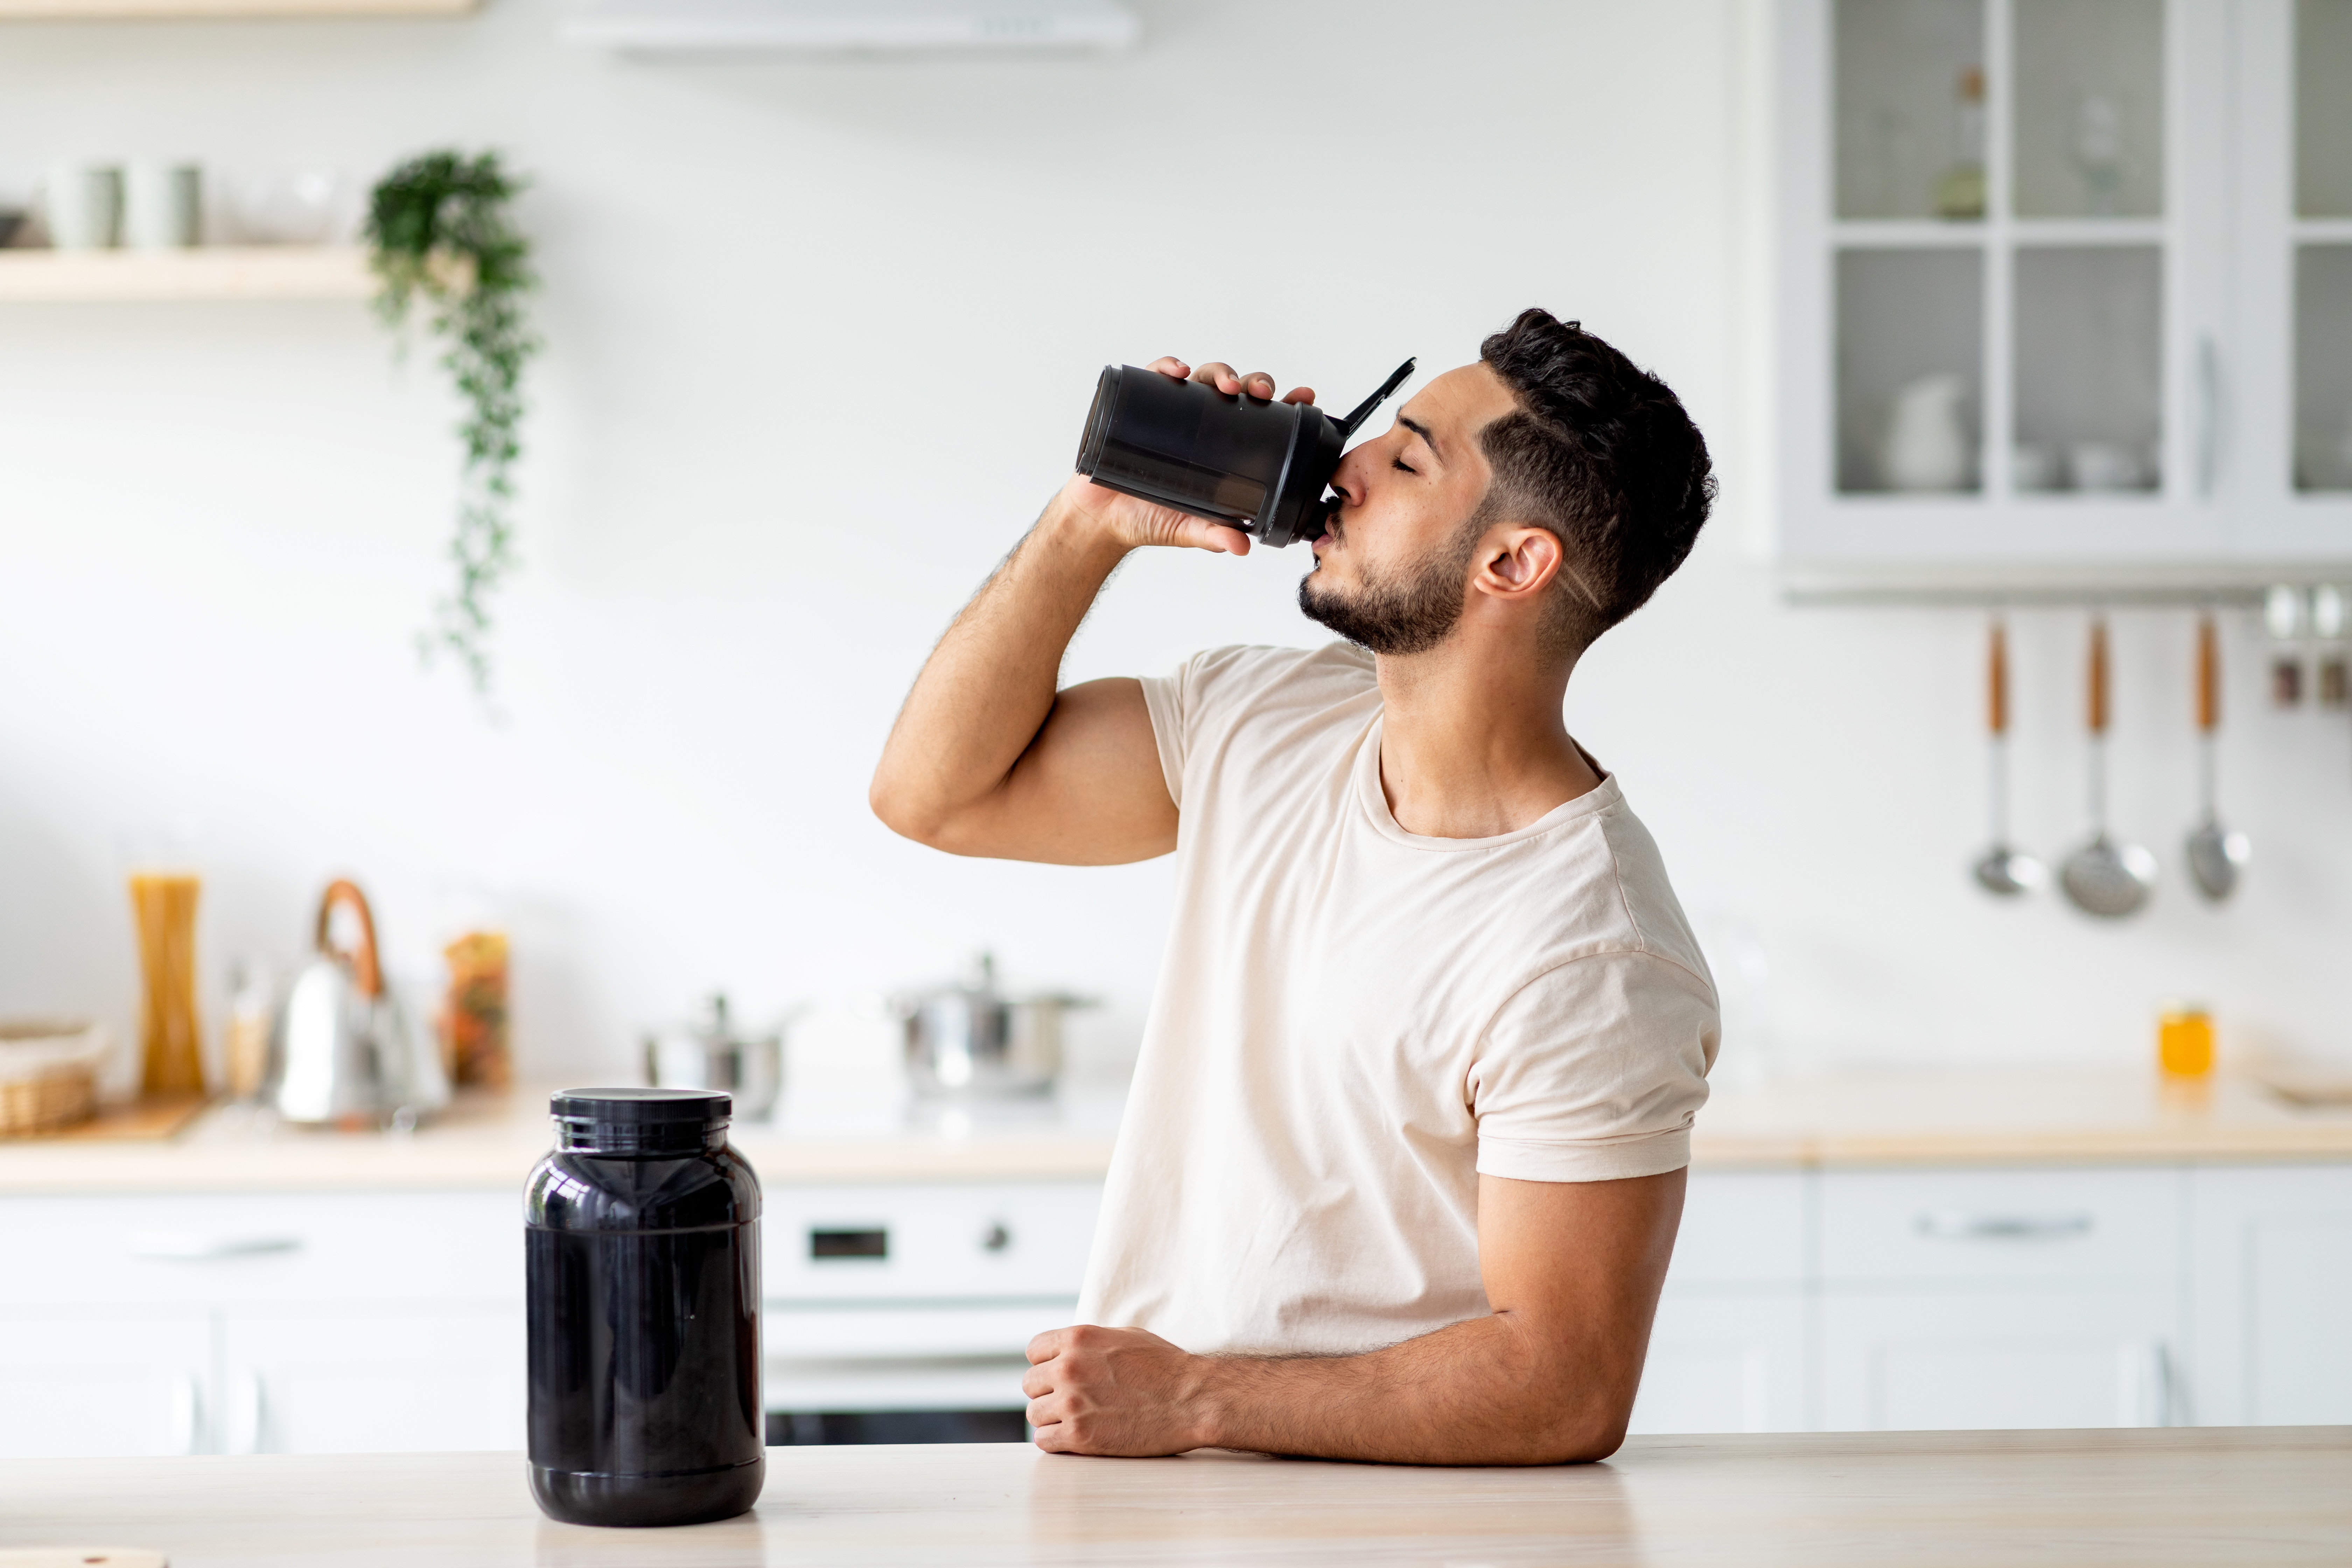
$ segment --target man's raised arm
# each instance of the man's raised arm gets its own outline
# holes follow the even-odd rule
[[[926,662],[896,722],[870,786],[869,802],[877,817],[900,835],[951,853],[1067,864],[1119,864],[1168,853],[1175,845],[1178,816],[1166,784],[1140,685],[1129,679],[1097,680],[1057,692],[1056,682],[1067,645],[1111,573],[1130,549],[1168,544],[1243,555],[1251,542],[1238,531],[1129,498],[1073,476],[1027,535],[958,616]],[[1170,357],[1150,367],[1164,374],[1213,383],[1223,391],[1270,395],[1275,383],[1260,373],[1243,379],[1223,363],[1191,368]],[[1312,393],[1300,388],[1288,400],[1312,400]]]

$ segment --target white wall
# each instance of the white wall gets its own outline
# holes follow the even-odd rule
[[[2192,810],[2184,620],[2120,616],[2116,819],[2166,854],[2171,879],[2148,919],[2096,929],[2053,902],[1995,908],[1964,877],[1981,834],[1977,619],[1967,615],[1784,609],[1740,539],[1755,433],[1743,427],[1745,141],[1733,1],[1459,6],[1310,0],[1150,5],[1148,46],[1120,60],[648,64],[562,47],[544,0],[496,0],[476,19],[442,23],[11,26],[0,32],[0,197],[64,154],[186,153],[222,171],[326,162],[369,173],[428,144],[497,144],[536,180],[523,210],[543,268],[520,584],[500,605],[504,727],[486,725],[451,672],[420,674],[411,639],[436,589],[452,486],[451,407],[425,356],[399,368],[362,308],[328,303],[0,306],[0,1005],[95,1010],[127,1028],[136,981],[113,845],[121,828],[186,816],[205,823],[207,956],[294,952],[321,879],[349,870],[376,893],[400,963],[425,961],[436,882],[497,879],[513,889],[525,1069],[567,1075],[623,1064],[635,1031],[723,983],[755,1014],[808,995],[925,979],[992,942],[1014,978],[1105,993],[1090,1049],[1113,1054],[1138,1030],[1165,923],[1166,867],[1074,871],[950,860],[895,840],[864,811],[863,783],[899,696],[937,630],[1065,474],[1097,367],[1171,352],[1266,366],[1349,402],[1405,353],[1442,367],[1530,301],[1580,318],[1672,381],[1714,438],[1731,489],[1722,519],[1653,607],[1598,645],[1570,695],[1576,731],[1622,775],[1703,921],[1755,932],[1773,964],[1768,1003],[1783,1054],[1802,1060],[2137,1059],[2160,995],[2211,998],[2230,1039],[2352,1050],[2331,960],[2344,944],[2352,756],[2341,721],[2264,712],[2244,628],[2234,629],[2227,800],[2260,856],[2240,901],[2216,913],[2189,897],[2176,847]],[[1133,562],[1079,640],[1070,676],[1165,668],[1200,645],[1312,637],[1290,606],[1296,552]],[[2050,853],[2081,834],[2076,616],[2020,617],[2020,829]]]

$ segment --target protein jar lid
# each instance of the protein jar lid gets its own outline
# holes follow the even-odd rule
[[[562,1132],[562,1146],[614,1152],[648,1152],[707,1145],[730,1123],[732,1097],[723,1092],[699,1089],[619,1087],[577,1089],[557,1092],[551,1100],[551,1112]]]
[[[731,1097],[725,1092],[701,1089],[625,1087],[576,1089],[558,1092],[551,1100],[551,1113],[558,1118],[616,1123],[707,1126],[730,1121],[731,1114]]]

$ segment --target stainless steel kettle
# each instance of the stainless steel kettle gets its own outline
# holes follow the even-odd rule
[[[383,976],[372,912],[363,894],[354,883],[339,879],[329,886],[320,903],[314,940],[318,954],[299,972],[278,1010],[271,1033],[269,1070],[260,1097],[288,1121],[350,1126],[408,1127],[447,1104],[450,1087],[435,1042],[420,1037]],[[339,904],[353,913],[358,942],[350,952],[334,947],[332,915]]]
[[[919,1096],[982,1098],[1039,1095],[1051,1091],[1061,1069],[1063,1058],[1062,1019],[1067,1010],[1097,1005],[1091,999],[1055,994],[1013,999],[997,994],[992,956],[984,952],[977,958],[974,975],[965,983],[902,996],[896,1006],[905,1032],[906,1064],[910,1083]]]

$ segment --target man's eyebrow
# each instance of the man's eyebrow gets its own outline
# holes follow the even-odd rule
[[[1443,460],[1444,455],[1440,450],[1430,430],[1421,423],[1400,413],[1397,422],[1421,438],[1433,453]]]

